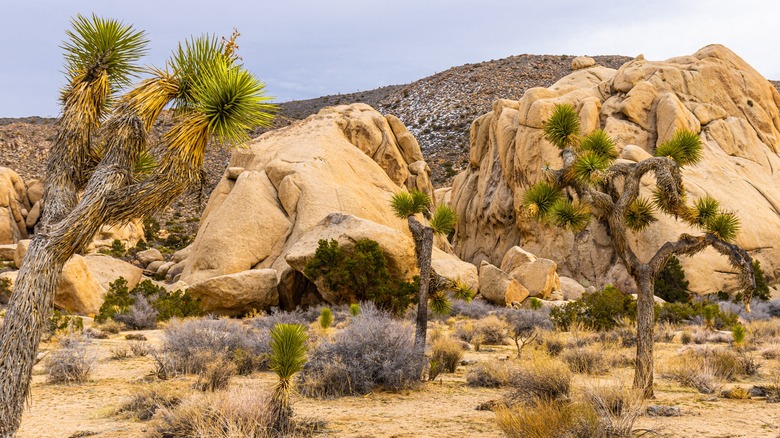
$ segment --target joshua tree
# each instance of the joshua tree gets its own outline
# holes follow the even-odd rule
[[[409,228],[414,238],[416,259],[420,273],[417,316],[414,349],[418,357],[422,357],[425,351],[427,328],[427,309],[429,297],[429,286],[432,275],[431,264],[434,233],[446,235],[453,230],[457,220],[455,212],[448,205],[440,204],[434,211],[430,221],[430,226],[423,225],[414,215],[420,213],[430,217],[431,200],[428,195],[414,189],[412,192],[402,191],[395,194],[391,201],[391,206],[397,217],[407,219]],[[451,305],[444,294],[443,289],[437,287],[432,295],[432,309],[438,313],[448,313]]]
[[[277,324],[271,331],[271,343],[270,368],[279,376],[279,381],[274,388],[271,400],[271,419],[275,431],[285,436],[291,432],[291,420],[293,413],[290,399],[293,389],[293,375],[300,371],[307,361],[306,354],[306,344],[308,336],[304,327],[298,324]]]
[[[637,321],[638,339],[634,387],[642,390],[649,398],[653,393],[653,367],[654,281],[672,256],[693,255],[710,246],[728,258],[731,264],[741,272],[740,281],[744,292],[743,299],[747,309],[755,286],[751,258],[747,252],[732,243],[739,229],[739,220],[733,213],[721,211],[718,202],[709,196],[698,199],[690,206],[686,204],[686,195],[681,176],[681,166],[696,164],[701,158],[701,143],[698,134],[680,130],[668,141],[658,146],[654,157],[635,163],[613,163],[618,154],[614,142],[600,129],[581,137],[578,115],[571,105],[558,105],[544,127],[545,138],[559,148],[563,164],[561,169],[545,169],[545,179],[528,188],[522,201],[527,214],[537,219],[576,232],[583,231],[593,217],[605,224],[611,237],[614,249],[638,286]],[[656,209],[683,220],[692,227],[704,231],[701,235],[682,234],[677,241],[664,243],[648,261],[641,261],[628,243],[627,230],[641,232],[657,220],[653,215]],[[652,201],[640,196],[640,179],[647,174],[653,174],[657,182]]]
[[[176,50],[164,68],[148,68],[150,76],[120,98],[117,92],[142,70],[135,63],[146,52],[145,34],[115,20],[77,16],[64,44],[67,82],[60,96],[62,106],[46,172],[45,207],[39,232],[33,238],[20,269],[0,337],[0,436],[13,436],[19,426],[24,403],[28,396],[32,368],[45,319],[52,307],[54,293],[64,264],[74,254],[82,250],[103,224],[120,224],[162,209],[199,178],[206,148],[211,139],[221,144],[236,144],[245,141],[247,129],[270,124],[272,107],[263,93],[264,85],[238,63],[233,40],[226,42],[207,36],[191,39]],[[150,153],[149,131],[166,107],[172,107],[172,126],[165,134],[156,154]],[[156,156],[157,165],[149,166],[151,156]]]

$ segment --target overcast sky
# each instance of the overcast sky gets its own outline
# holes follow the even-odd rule
[[[775,50],[779,39],[780,2],[773,0],[663,0],[640,2],[629,0],[608,1],[548,0],[529,1],[493,0],[474,1],[458,0],[278,0],[274,1],[188,0],[0,0],[0,117],[56,116],[58,89],[63,85],[61,43],[71,17],[79,13],[117,18],[147,32],[152,44],[144,64],[162,65],[179,40],[202,33],[229,35],[234,27],[242,33],[238,41],[245,65],[267,84],[267,90],[278,102],[370,89],[385,85],[407,83],[453,66],[522,54],[617,55],[633,56],[642,53],[650,60],[659,60],[692,53],[706,44],[719,43],[729,47],[769,79],[780,79],[780,58]]]

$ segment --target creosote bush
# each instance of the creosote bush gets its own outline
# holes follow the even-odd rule
[[[573,403],[544,400],[540,400],[530,406],[523,406],[507,407],[496,412],[500,428],[506,436],[513,438],[599,438],[604,436],[598,415],[593,407],[586,403]]]
[[[555,401],[566,400],[570,397],[572,376],[567,366],[557,360],[547,359],[538,359],[519,368],[510,381],[510,391],[507,395],[506,399],[508,406],[520,403],[535,403],[539,401]]]
[[[481,345],[502,345],[506,344],[506,338],[508,330],[508,326],[506,322],[494,315],[488,315],[473,324],[473,334],[470,341],[478,351]]]
[[[568,349],[559,356],[569,367],[573,372],[591,374],[600,374],[607,371],[607,365],[604,356],[603,350],[599,350],[590,347],[586,348],[580,348]]]
[[[361,239],[356,242],[352,251],[348,251],[341,247],[336,240],[320,240],[314,256],[305,266],[304,273],[307,278],[314,280],[322,277],[326,287],[334,293],[336,301],[342,304],[349,303],[351,294],[357,294],[358,300],[372,301],[381,309],[388,311],[395,315],[402,315],[410,305],[416,302],[418,286],[417,281],[407,282],[392,278],[389,271],[387,257],[377,242],[369,239]]]
[[[413,335],[412,328],[366,301],[359,316],[354,317],[350,325],[340,331],[331,339],[327,339],[312,348],[309,353],[309,360],[297,377],[299,391],[306,396],[322,398],[333,398],[342,396],[367,394],[377,388],[388,390],[398,390],[414,387],[419,384],[421,373],[419,362],[413,351]]]
[[[477,387],[496,388],[506,386],[512,381],[517,370],[517,366],[513,366],[507,361],[499,361],[489,360],[487,361],[482,361],[470,368],[466,375],[466,381],[469,386]]]
[[[142,421],[146,421],[151,420],[158,409],[162,408],[171,409],[181,403],[182,397],[178,391],[159,385],[136,388],[133,389],[129,400],[123,403],[118,410],[118,413],[124,413],[129,414]]]
[[[623,318],[636,319],[636,301],[630,296],[623,293],[611,285],[607,285],[603,290],[588,294],[584,294],[581,298],[559,307],[555,307],[550,310],[550,318],[557,328],[566,331],[576,322],[582,323],[588,328],[594,330],[609,330],[619,325]]]
[[[672,256],[668,261],[659,275],[655,280],[654,285],[654,294],[659,297],[670,303],[675,302],[688,302],[690,298],[687,288],[689,283],[685,278],[685,273],[677,257]]]

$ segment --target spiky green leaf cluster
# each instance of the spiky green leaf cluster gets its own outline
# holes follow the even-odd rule
[[[450,315],[452,311],[452,303],[443,291],[438,291],[432,294],[429,298],[429,307],[434,314],[444,316]]]
[[[734,213],[728,212],[720,212],[706,222],[705,227],[706,232],[711,234],[726,242],[732,242],[736,237],[740,228],[740,221]]]
[[[401,191],[393,195],[391,199],[391,207],[397,216],[404,219],[409,216],[427,211],[431,203],[430,197],[426,194],[418,190],[412,190],[411,192]]]
[[[612,162],[611,158],[599,154],[593,151],[586,151],[580,155],[571,167],[574,177],[583,182],[588,183],[594,183],[598,181],[600,173],[608,168]]]
[[[71,20],[72,30],[66,30],[68,40],[64,42],[62,47],[65,53],[66,64],[65,68],[72,79],[80,75],[98,75],[102,69],[107,73],[109,82],[114,89],[127,85],[141,70],[136,63],[147,51],[148,41],[144,32],[133,30],[132,26],[124,24],[120,21],[98,17],[93,14],[90,19],[79,14]]]
[[[148,175],[152,173],[157,166],[157,162],[154,156],[146,150],[143,150],[136,161],[134,166],[133,173],[137,175]]]
[[[265,85],[254,77],[251,73],[239,66],[232,65],[225,61],[220,59],[201,75],[193,88],[193,93],[196,100],[198,110],[203,113],[208,121],[208,130],[220,143],[239,144],[248,139],[247,131],[259,126],[269,127],[273,118],[272,113],[275,107],[268,103],[271,98],[267,96],[263,92]]]
[[[701,141],[698,134],[692,132],[687,130],[678,130],[673,137],[660,145],[656,148],[655,155],[659,157],[670,157],[681,166],[698,163],[702,157],[702,148]]]
[[[565,198],[561,198],[551,207],[548,213],[548,217],[551,222],[558,227],[567,229],[573,232],[579,232],[585,229],[589,223],[590,219],[590,212],[587,206],[578,202],[572,202]]]
[[[574,145],[580,133],[580,124],[579,117],[574,107],[569,104],[560,104],[555,106],[553,113],[549,119],[545,122],[543,130],[545,138],[560,149],[564,149]]]
[[[218,61],[232,65],[230,58],[224,57],[222,43],[216,36],[206,34],[196,37],[191,37],[183,43],[179,43],[166,64],[172,71],[177,83],[177,90],[174,107],[179,109],[195,107],[196,101],[194,90],[202,75],[208,72]]]
[[[457,214],[449,205],[443,204],[439,204],[435,210],[430,222],[430,226],[434,231],[436,233],[446,235],[453,231],[457,222]]]
[[[628,228],[635,231],[642,231],[655,221],[657,221],[653,214],[654,209],[652,203],[644,197],[638,197],[629,207],[626,212],[625,219],[625,223]]]
[[[601,129],[596,129],[582,138],[580,145],[581,150],[585,151],[589,151],[606,158],[614,159],[618,157],[618,152],[614,140]]]
[[[685,204],[686,197],[686,193],[684,190],[675,196],[666,192],[663,187],[658,186],[653,189],[653,204],[663,212],[670,215],[678,215],[679,213],[678,209]]]
[[[453,298],[464,301],[468,303],[476,296],[476,292],[467,284],[459,279],[455,283],[455,287],[453,291]]]
[[[305,327],[299,324],[277,324],[271,330],[271,352],[269,357],[270,367],[279,377],[282,380],[288,380],[296,373],[300,371],[307,361],[306,353],[308,336]]]
[[[523,206],[527,213],[535,218],[540,220],[546,217],[548,212],[558,200],[562,198],[563,194],[561,190],[553,184],[545,181],[542,181],[530,187],[525,193],[523,197]]]
[[[718,201],[708,195],[704,196],[704,197],[697,199],[692,210],[692,220],[693,224],[698,226],[703,227],[719,213],[720,206]]]

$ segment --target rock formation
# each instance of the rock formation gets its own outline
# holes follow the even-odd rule
[[[396,218],[390,210],[389,201],[393,194],[403,188],[420,190],[434,196],[429,176],[430,170],[424,161],[417,141],[395,117],[382,115],[365,104],[324,108],[317,114],[286,128],[264,134],[233,154],[226,173],[212,194],[203,214],[196,239],[177,264],[168,269],[170,280],[180,280],[197,290],[203,289],[211,279],[252,270],[273,269],[278,275],[278,304],[285,308],[322,300],[317,288],[299,272],[315,250],[319,239],[335,239],[345,245],[365,236],[380,241],[390,256],[395,275],[409,279],[416,271],[413,246],[405,221]]]
[[[558,150],[543,139],[542,126],[557,103],[572,103],[580,114],[583,133],[600,127],[616,140],[622,159],[636,161],[648,156],[680,127],[700,133],[704,155],[701,163],[683,169],[689,202],[708,194],[719,200],[724,208],[735,211],[742,220],[742,230],[736,242],[760,261],[770,280],[777,280],[780,270],[780,196],[775,189],[780,183],[778,148],[780,144],[780,94],[768,81],[727,48],[712,44],[692,55],[655,63],[640,56],[617,70],[577,63],[575,71],[548,88],[529,89],[519,101],[497,100],[491,112],[476,119],[471,128],[470,168],[456,177],[450,195],[460,219],[455,236],[455,253],[466,261],[500,264],[508,250],[516,245],[537,255],[558,262],[558,273],[600,287],[609,282],[629,290],[633,284],[613,251],[604,226],[594,221],[586,230],[576,235],[522,217],[522,197],[527,187],[543,178],[545,164],[560,168]],[[682,260],[692,291],[701,292],[734,289],[736,277],[724,258],[709,249],[695,257]],[[641,258],[647,258],[663,243],[693,229],[659,213],[659,222],[630,239]],[[653,181],[645,181],[646,192]]]

